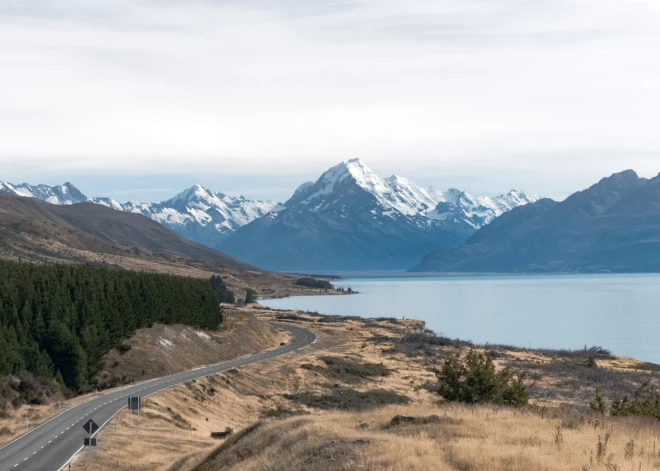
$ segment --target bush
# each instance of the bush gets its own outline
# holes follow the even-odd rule
[[[325,280],[318,280],[313,278],[307,277],[297,279],[296,283],[297,285],[311,288],[324,289],[334,289],[333,285],[329,282]]]
[[[496,371],[490,352],[480,353],[471,350],[468,354],[464,363],[454,358],[445,361],[441,369],[436,371],[439,382],[438,394],[448,401],[457,401],[471,404],[478,403],[488,403],[520,407],[527,404],[529,397],[529,386],[525,383],[526,373],[506,368],[500,371]]]
[[[325,395],[317,395],[310,393],[303,393],[295,395],[285,394],[284,398],[297,402],[309,407],[323,409],[348,410],[367,410],[393,404],[396,405],[405,405],[411,401],[408,397],[401,395],[394,391],[380,389],[365,391],[357,391],[352,389],[338,388],[334,388],[331,394]]]
[[[632,401],[626,395],[622,400],[614,401],[610,409],[610,415],[615,416],[637,416],[650,417],[660,421],[660,395],[657,390],[647,381],[635,391]],[[597,396],[596,401],[598,401],[599,394],[597,390]]]
[[[355,383],[369,378],[390,376],[391,371],[382,364],[368,363],[361,363],[344,358],[329,356],[319,357],[326,364],[326,368],[309,364],[302,364],[301,368],[317,372],[324,375],[330,379],[342,381],[348,383]]]

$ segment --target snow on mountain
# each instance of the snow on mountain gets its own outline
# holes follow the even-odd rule
[[[541,198],[534,196],[527,196],[523,191],[512,190],[508,193],[494,197],[487,197],[481,196],[475,197],[466,192],[450,188],[446,193],[437,194],[438,202],[436,207],[425,215],[430,218],[436,220],[445,220],[453,216],[461,219],[477,229],[489,223],[495,218],[516,207],[535,202]]]
[[[536,200],[516,191],[497,197],[474,197],[465,192],[453,189],[444,192],[432,187],[424,188],[405,178],[395,175],[385,179],[378,176],[359,159],[352,159],[328,169],[314,182],[307,182],[300,186],[279,212],[272,212],[241,227],[223,243],[222,250],[238,258],[265,269],[291,271],[338,270],[382,270],[404,269],[414,265],[430,251],[455,248],[460,245],[479,228],[509,209]]]
[[[41,185],[33,186],[28,184],[14,185],[10,183],[0,182],[0,191],[18,196],[37,198],[55,204],[67,205],[85,202],[89,202],[106,206],[118,210],[142,214],[168,227],[184,236],[216,248],[224,237],[225,238],[238,228],[257,218],[261,217],[272,210],[278,210],[278,204],[271,201],[253,201],[240,196],[231,196],[220,193],[214,193],[198,185],[194,185],[166,201],[159,203],[121,203],[111,198],[103,197],[87,197],[70,183],[54,186]]]
[[[51,187],[46,185],[37,185],[35,186],[25,183],[18,185],[14,185],[10,183],[0,182],[0,192],[8,193],[17,196],[38,198],[53,204],[68,205],[87,201],[87,199],[75,186],[68,182],[64,184]]]
[[[199,185],[194,185],[166,201],[149,207],[143,206],[133,206],[130,210],[134,212],[151,213],[149,217],[164,222],[170,222],[182,224],[193,223],[204,227],[211,226],[221,233],[229,233],[277,208],[278,204],[271,201],[261,201],[249,200],[241,196],[230,196],[220,192],[214,193]]]
[[[381,214],[391,218],[406,217],[422,217],[432,221],[440,221],[451,220],[455,222],[462,221],[477,229],[490,222],[495,218],[516,207],[537,201],[539,197],[529,197],[521,191],[513,190],[506,194],[494,197],[482,196],[475,197],[466,192],[452,188],[444,192],[433,187],[423,188],[406,178],[395,175],[385,179],[381,178],[372,171],[359,159],[353,159],[335,166],[323,173],[317,182],[307,182],[300,186],[285,206],[290,207],[301,205],[316,212],[324,211],[338,202],[338,196],[349,181],[375,198],[379,207],[371,210],[373,214]]]
[[[444,191],[431,187],[420,187],[409,179],[396,175],[385,178],[378,176],[359,159],[352,159],[328,169],[316,181],[303,183],[283,206],[271,201],[253,201],[240,196],[231,196],[195,185],[160,203],[122,203],[110,198],[88,198],[70,184],[52,187],[0,183],[0,191],[39,198],[57,204],[71,204],[85,201],[103,205],[118,210],[141,214],[194,241],[225,252],[262,268],[277,270],[344,270],[407,269],[415,264],[430,251],[456,248],[480,228],[511,209],[538,200],[515,190],[496,197],[476,196],[454,188]]]

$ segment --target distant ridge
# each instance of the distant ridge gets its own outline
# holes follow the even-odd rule
[[[474,234],[460,248],[430,252],[411,271],[528,273],[541,272],[660,272],[660,176],[648,180],[640,177],[630,169],[603,179],[586,190],[575,193],[560,203],[547,199],[513,210],[497,219]]]

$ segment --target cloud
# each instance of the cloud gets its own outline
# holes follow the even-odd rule
[[[360,155],[376,169],[402,167],[397,173],[451,172],[465,175],[493,168],[506,175],[536,175],[540,183],[549,168],[592,176],[631,167],[647,173],[660,171],[656,162],[660,146],[660,38],[660,7],[656,0],[349,0],[299,1],[53,0],[0,4],[0,164],[45,170],[98,172],[105,171],[243,173],[299,173],[318,171],[341,160]]]

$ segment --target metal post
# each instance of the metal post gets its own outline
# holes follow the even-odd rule
[[[88,458],[89,464],[89,469],[93,468],[92,467],[92,434],[90,433],[89,436],[89,447],[88,445],[89,451],[89,460]],[[90,426],[90,432],[91,432],[92,428]]]
[[[25,427],[27,430],[28,426],[28,418],[29,417],[25,416]]]

